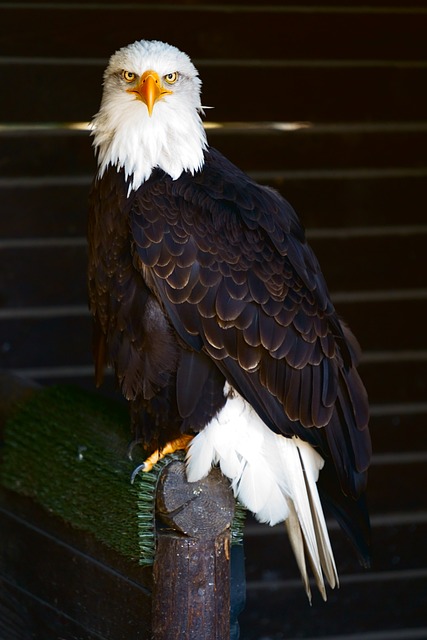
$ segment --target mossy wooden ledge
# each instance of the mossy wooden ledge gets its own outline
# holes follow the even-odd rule
[[[135,464],[126,455],[129,442],[128,413],[121,405],[76,388],[37,388],[23,380],[2,376],[0,380],[0,427],[1,433],[0,502],[0,637],[4,640],[51,639],[118,640],[132,638],[145,640],[151,637],[151,567],[141,568],[138,520],[138,484],[130,485],[130,477]]]
[[[5,422],[2,461],[0,473],[1,484],[8,489],[29,497],[52,513],[62,518],[74,527],[91,533],[99,540],[125,557],[138,562],[139,558],[137,505],[138,501],[137,485],[130,485],[130,477],[135,464],[126,455],[129,442],[128,416],[126,410],[116,403],[74,387],[37,388],[23,403],[17,403],[16,408]]]
[[[235,504],[228,484],[217,469],[197,485],[188,485],[179,454],[158,467],[156,474],[138,474],[133,485],[129,481],[137,462],[128,460],[129,431],[127,410],[121,405],[77,388],[65,387],[37,388],[21,380],[0,376],[0,431],[1,441],[0,492],[0,637],[4,640],[39,638],[118,640],[123,638],[169,640],[173,637],[189,640],[238,638],[237,614],[243,609],[245,594],[243,548],[233,547],[234,578],[231,633],[230,626],[230,543],[242,541],[243,515],[239,508],[232,526]],[[160,524],[155,537],[155,508]],[[172,624],[178,635],[171,636]]]

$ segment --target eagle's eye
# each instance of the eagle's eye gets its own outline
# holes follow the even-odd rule
[[[135,80],[136,76],[137,75],[133,72],[127,71],[128,70],[123,70],[122,72],[122,76],[125,81],[129,83],[133,82]]]
[[[169,73],[164,76],[164,80],[169,84],[174,84],[178,79],[178,73],[176,72],[172,72],[170,73]]]

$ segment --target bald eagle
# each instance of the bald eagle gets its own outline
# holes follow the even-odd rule
[[[325,579],[333,589],[339,581],[321,503],[328,506],[354,543],[364,564],[369,556],[369,527],[364,495],[371,450],[366,392],[356,369],[359,351],[355,338],[336,313],[316,257],[306,241],[302,225],[290,204],[274,190],[258,184],[208,144],[202,121],[199,74],[188,56],[174,47],[158,41],[141,40],[119,50],[111,58],[105,72],[101,108],[91,121],[98,166],[91,193],[88,232],[89,255],[88,276],[90,307],[94,320],[94,353],[97,384],[101,382],[105,366],[112,365],[123,394],[129,402],[134,433],[154,455],[144,464],[147,472],[164,449],[186,448],[186,472],[189,482],[200,480],[216,464],[230,481],[234,494],[261,521],[273,525],[284,520],[307,592],[311,596],[306,564],[310,565],[322,596],[326,599]]]

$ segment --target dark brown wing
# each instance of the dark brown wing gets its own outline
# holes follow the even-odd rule
[[[123,394],[130,403],[132,422],[135,438],[144,442],[150,451],[162,446],[185,431],[201,429],[226,402],[223,393],[224,377],[208,357],[186,348],[177,341],[176,335],[161,305],[147,285],[141,271],[135,267],[129,224],[130,202],[127,197],[127,188],[122,174],[111,168],[101,179],[94,182],[90,198],[88,232],[88,284],[90,309],[94,319],[94,334],[93,345],[97,386],[102,383],[105,366],[112,365]]]
[[[286,435],[297,435],[321,448],[324,455],[333,459],[343,491],[356,498],[364,490],[371,449],[368,428],[368,407],[366,393],[355,368],[357,347],[353,337],[337,317],[315,256],[306,242],[300,222],[290,205],[275,192],[259,186],[214,150],[209,150],[203,171],[194,177],[186,174],[174,182],[159,171],[137,192],[132,203],[131,224],[136,254],[141,269],[148,273],[154,290],[182,341],[195,351],[207,353],[230,382],[250,403],[270,428]]]

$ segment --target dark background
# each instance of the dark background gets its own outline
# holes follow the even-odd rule
[[[337,308],[359,338],[364,353],[360,369],[371,399],[374,452],[369,495],[373,526],[373,569],[363,572],[336,527],[331,529],[342,587],[324,605],[317,594],[310,609],[281,527],[272,530],[249,523],[246,538],[248,602],[242,621],[242,640],[280,640],[287,638],[407,639],[427,637],[427,501],[426,494],[427,428],[427,219],[427,2],[415,1],[329,2],[271,2],[267,5],[240,0],[227,4],[200,2],[113,3],[31,2],[0,3],[0,369],[17,372],[44,384],[71,381],[93,390],[90,321],[87,310],[85,277],[86,259],[85,232],[88,189],[95,167],[88,131],[73,123],[87,123],[99,107],[103,69],[114,50],[140,38],[165,40],[188,52],[203,79],[203,104],[215,107],[207,112],[206,123],[222,125],[208,130],[209,142],[261,182],[276,186],[299,212],[321,264]],[[103,392],[112,394],[114,386],[111,375]]]

